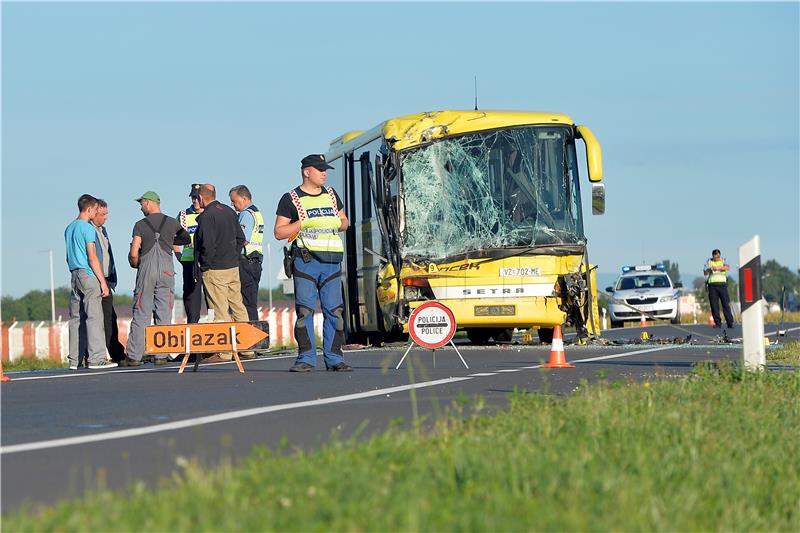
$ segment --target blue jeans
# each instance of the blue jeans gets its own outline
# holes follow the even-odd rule
[[[309,262],[305,262],[299,257],[294,259],[294,271],[293,275],[296,312],[297,317],[294,332],[299,354],[294,364],[305,363],[315,366],[317,361],[314,327],[314,315],[319,297],[323,315],[323,354],[327,369],[344,361],[342,350],[344,339],[344,321],[343,316],[344,308],[342,296],[341,267],[339,263],[323,263],[313,259]]]

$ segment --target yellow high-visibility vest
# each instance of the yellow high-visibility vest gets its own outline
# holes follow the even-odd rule
[[[178,217],[178,221],[183,229],[189,233],[191,240],[189,244],[183,246],[180,258],[180,262],[190,262],[194,261],[194,240],[198,225],[197,220],[199,213],[187,213],[187,210],[182,210]]]
[[[248,239],[244,252],[247,257],[254,253],[263,254],[263,245],[262,247],[264,232],[264,220],[262,215],[258,209],[252,205],[246,208],[247,211],[251,212],[254,218],[254,225],[251,234]]]
[[[343,242],[338,233],[341,221],[337,207],[336,198],[332,188],[326,187],[327,194],[322,194],[315,196],[299,196],[294,189],[290,191],[291,199],[297,210],[300,222],[307,220],[312,223],[311,227],[301,230],[295,242],[299,247],[318,252],[344,252]]]
[[[718,271],[712,270],[712,272],[708,278],[708,283],[727,283],[727,271]],[[723,267],[725,263],[724,260],[715,261],[709,260],[708,262],[709,268],[719,268]]]

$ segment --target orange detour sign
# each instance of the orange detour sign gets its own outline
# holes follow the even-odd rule
[[[268,322],[262,321],[249,322],[204,323],[149,326],[145,328],[145,354],[170,353],[185,353],[179,373],[182,373],[191,353],[200,354],[204,353],[231,352],[241,372],[244,370],[238,357],[237,350],[269,349]],[[198,366],[200,358],[196,358],[195,371]]]

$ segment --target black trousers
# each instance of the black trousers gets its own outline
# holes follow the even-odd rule
[[[240,256],[239,263],[239,274],[241,286],[241,292],[244,305],[247,310],[248,316],[250,321],[258,320],[258,293],[262,269],[262,261],[263,257],[259,254],[255,254],[250,257]]]
[[[720,311],[720,302],[721,300],[723,313],[728,327],[732,327],[734,322],[730,307],[730,303],[727,288],[727,283],[709,283],[708,286],[709,301],[714,322],[716,326],[721,326]]]
[[[202,279],[195,280],[194,269],[194,262],[182,261],[180,263],[183,269],[183,301],[188,323],[198,323],[200,318],[202,302]]]
[[[104,327],[106,344],[110,357],[115,363],[125,359],[125,348],[120,342],[118,336],[118,331],[117,316],[113,304],[113,292],[107,296],[102,298],[102,304],[104,319]]]

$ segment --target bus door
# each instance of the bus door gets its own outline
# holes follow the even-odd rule
[[[351,334],[357,333],[361,331],[358,309],[358,295],[357,256],[358,252],[356,239],[357,223],[356,207],[358,200],[355,189],[355,171],[354,158],[352,152],[344,155],[344,203],[349,222],[349,226],[345,233],[344,239],[345,243],[345,255],[342,267],[343,275],[345,313],[347,330]]]

